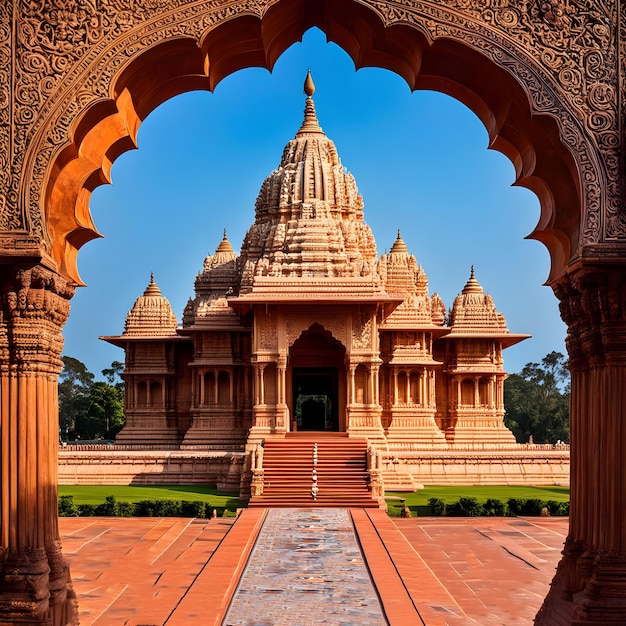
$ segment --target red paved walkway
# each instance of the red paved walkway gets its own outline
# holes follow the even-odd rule
[[[416,607],[427,626],[473,624],[506,626],[531,623],[552,578],[567,531],[566,518],[421,518],[391,520],[382,511],[355,509],[351,511],[363,550],[391,624],[405,626],[421,623]],[[142,518],[64,518],[60,520],[64,552],[68,558],[78,598],[82,625],[219,625],[231,594],[265,515],[264,510],[247,509],[234,526],[230,519],[196,520]]]

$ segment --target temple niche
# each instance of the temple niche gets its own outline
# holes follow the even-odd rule
[[[352,175],[342,165],[335,146],[319,125],[313,101],[314,84],[307,74],[304,122],[283,151],[281,162],[263,183],[255,204],[255,218],[237,255],[225,233],[214,254],[207,257],[195,281],[195,295],[185,307],[181,327],[153,279],[128,314],[123,335],[103,338],[125,349],[126,423],[116,443],[236,451],[268,438],[304,431],[337,432],[364,438],[387,452],[464,449],[497,449],[517,445],[504,423],[502,350],[529,336],[509,333],[504,319],[475,277],[474,268],[447,318],[445,305],[436,293],[430,294],[427,276],[399,234],[389,252],[378,257],[373,233],[364,220],[363,202]]]

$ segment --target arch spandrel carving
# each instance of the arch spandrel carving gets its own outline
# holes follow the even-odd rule
[[[348,338],[348,330],[345,320],[331,315],[317,315],[313,316],[305,316],[287,320],[285,324],[285,334],[288,347],[289,349],[301,335],[316,326],[320,327],[332,337],[336,341],[345,347],[349,345]]]
[[[134,3],[132,9],[113,0],[97,11],[91,2],[72,14],[66,0],[57,0],[42,8],[27,4],[17,22],[17,60],[14,90],[16,141],[8,144],[16,148],[20,138],[34,147],[21,167],[22,180],[6,185],[22,192],[17,203],[4,212],[7,230],[28,230],[49,246],[61,245],[54,239],[69,240],[64,250],[52,251],[63,273],[78,278],[74,265],[77,249],[97,234],[88,214],[89,185],[81,200],[77,191],[74,203],[76,222],[51,233],[40,206],[50,204],[50,195],[40,195],[54,157],[72,133],[75,152],[84,147],[74,129],[83,111],[107,96],[120,97],[112,88],[123,67],[160,43],[187,35],[190,49],[200,41],[205,55],[220,47],[210,43],[210,35],[242,15],[247,33],[254,31],[253,21],[282,22],[286,34],[269,50],[257,28],[258,42],[231,59],[217,53],[207,82],[199,59],[191,75],[211,88],[228,73],[249,65],[268,65],[310,25],[324,26],[321,15],[326,15],[327,34],[351,53],[357,65],[392,67],[414,87],[429,86],[430,77],[420,74],[417,49],[410,51],[410,38],[404,30],[399,44],[386,41],[382,28],[410,28],[434,42],[451,41],[476,49],[515,76],[537,111],[558,118],[560,136],[576,157],[583,182],[585,217],[582,234],[567,210],[555,208],[555,192],[545,186],[535,172],[537,150],[531,150],[534,160],[524,163],[522,146],[515,146],[496,110],[490,119],[460,86],[431,85],[466,101],[482,118],[492,137],[494,146],[506,153],[515,164],[520,181],[540,195],[545,214],[533,236],[549,246],[554,263],[563,266],[582,244],[624,238],[619,168],[619,136],[617,130],[617,77],[613,5],[585,2],[522,3],[513,7],[498,0],[477,8],[464,0],[388,3],[380,1],[335,3],[357,10],[361,15],[355,29],[370,29],[383,41],[361,49],[360,55],[332,21],[341,22],[341,8],[312,11],[306,24],[301,16],[294,27],[293,11],[281,2],[240,2],[224,6],[219,2],[177,2],[166,5],[150,0]],[[93,187],[106,181],[111,159],[133,144],[117,137],[108,150],[100,149],[100,158],[78,167]],[[177,87],[154,86],[158,95],[145,98],[144,109],[127,127],[136,130],[142,118],[163,99],[190,88],[189,72]],[[118,100],[121,118],[127,123],[128,105]],[[13,172],[19,172],[21,150],[15,150]],[[364,33],[355,31],[349,35],[355,42]]]
[[[104,98],[116,98],[120,117],[133,132],[147,113],[166,98],[199,85],[211,88],[228,73],[252,65],[271,66],[278,56],[310,26],[319,26],[350,54],[357,66],[378,65],[399,72],[413,88],[438,88],[466,102],[484,120],[495,147],[506,153],[516,166],[518,182],[534,190],[541,199],[543,216],[533,236],[547,244],[558,273],[583,244],[624,239],[617,112],[616,21],[614,4],[583,1],[540,3],[531,0],[514,4],[492,0],[479,7],[465,0],[383,2],[379,0],[312,3],[306,13],[299,2],[166,2],[139,0],[130,7],[120,0],[111,0],[98,8],[90,1],[73,10],[67,0],[56,0],[41,7],[28,3],[19,4],[16,78],[12,91],[16,141],[10,143],[16,176],[4,189],[20,198],[5,211],[5,230],[27,229],[52,251],[63,273],[79,281],[74,262],[78,248],[97,234],[88,214],[88,198],[93,187],[106,181],[111,159],[132,145],[133,137],[114,137],[110,146],[92,150],[76,130],[82,115]],[[136,94],[129,104],[114,88],[123,69],[153,51],[158,44],[188,37],[189,47],[202,52],[171,84],[152,84],[153,93]],[[45,214],[54,191],[42,192],[64,160],[50,167],[70,139],[75,155],[90,153],[91,160],[71,165],[89,182],[80,181],[87,193],[76,190],[72,208],[77,216],[56,230]],[[501,111],[485,89],[485,56],[525,93],[534,111],[552,116],[559,128],[535,121],[534,134],[522,126],[530,124],[530,111],[511,111],[511,102],[501,102]],[[441,73],[425,74],[436,54],[457,54],[460,46],[480,51],[482,92]],[[229,56],[218,42],[225,33],[246,33],[246,47]],[[568,146],[569,154],[551,154],[539,139],[546,129]],[[568,190],[545,182],[547,170],[561,167],[556,177],[572,179]],[[582,181],[582,203],[571,189]],[[577,204],[585,209],[584,222],[571,206]],[[344,21],[348,9],[353,19],[352,32]],[[560,199],[565,192],[573,197],[566,203]],[[20,163],[26,145],[32,147]]]

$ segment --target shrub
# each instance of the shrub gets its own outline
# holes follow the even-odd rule
[[[550,500],[545,503],[545,504],[551,516],[556,516],[561,515],[561,505],[562,503],[556,501]]]
[[[428,498],[428,504],[431,510],[431,514],[434,516],[445,516],[446,512],[446,505],[444,500],[439,498]]]
[[[504,516],[506,513],[506,506],[502,501],[498,499],[491,499],[487,499],[483,506],[483,514],[487,516]]]
[[[92,517],[96,515],[96,506],[89,504],[80,504],[77,506],[78,512],[78,516],[83,517]]]
[[[160,500],[155,502],[156,506],[155,510],[157,515],[161,517],[181,517],[181,506],[180,501],[172,500]]]
[[[105,497],[105,502],[95,507],[95,516],[117,516],[117,505],[116,498],[112,495]]]
[[[540,516],[541,512],[545,505],[543,501],[539,499],[528,499],[523,502],[521,514],[527,516]]]
[[[155,517],[155,501],[149,500],[142,500],[135,503],[135,515],[139,517]]]
[[[522,510],[524,502],[524,500],[516,498],[510,498],[507,503],[508,513],[511,516],[521,515]]]
[[[131,502],[121,501],[117,503],[116,515],[120,517],[131,517],[135,516],[135,505]]]
[[[184,501],[184,500],[180,502],[180,515],[183,517],[190,517],[201,518],[205,516],[206,508],[205,503],[200,501]]]
[[[78,510],[74,504],[73,500],[73,496],[69,495],[59,496],[58,507],[58,515],[61,517],[73,517],[79,515]]]
[[[447,514],[451,516],[472,517],[480,516],[483,512],[483,508],[476,498],[472,497],[463,497],[446,509]]]

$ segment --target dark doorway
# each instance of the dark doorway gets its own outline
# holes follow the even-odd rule
[[[293,409],[298,431],[339,431],[338,414],[338,372],[336,368],[294,368],[292,373]]]

